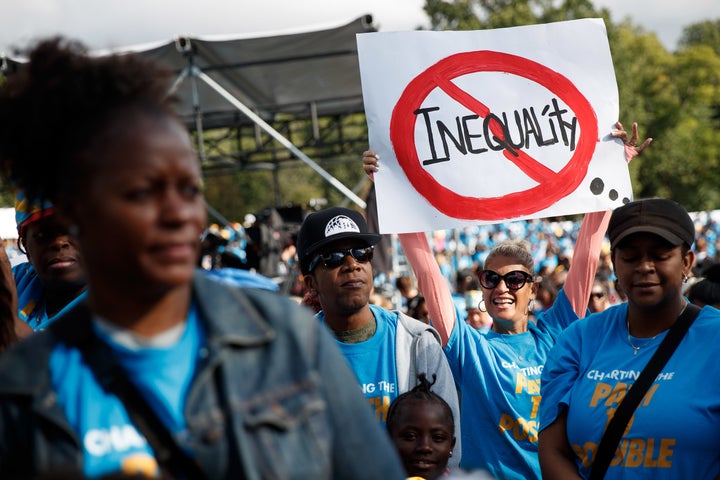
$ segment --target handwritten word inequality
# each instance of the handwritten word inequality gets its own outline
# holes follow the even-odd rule
[[[435,106],[417,109],[413,113],[422,117],[430,150],[431,158],[422,161],[423,165],[429,165],[450,160],[450,146],[463,155],[476,155],[491,151],[507,150],[511,154],[517,157],[517,150],[530,148],[532,146],[544,147],[554,145],[561,142],[571,150],[575,151],[578,125],[577,118],[560,105],[557,99],[553,98],[550,103],[544,106],[539,115],[534,107],[525,108],[513,111],[510,116],[505,111],[498,115],[491,113],[481,119],[480,115],[455,116],[453,128],[444,122],[439,107]],[[442,151],[437,151],[440,144]]]

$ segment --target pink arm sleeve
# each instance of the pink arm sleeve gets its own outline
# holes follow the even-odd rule
[[[425,298],[432,324],[441,337],[443,348],[447,343],[456,321],[455,314],[455,309],[449,285],[441,273],[439,266],[431,250],[425,233],[407,233],[398,235],[402,248],[414,272],[418,282],[418,289]]]
[[[599,253],[611,213],[610,211],[589,213],[585,215],[581,225],[575,249],[564,285],[565,293],[576,314],[581,318],[585,315],[594,278],[599,261]]]
[[[612,211],[604,212],[595,212],[586,214],[581,225],[575,250],[565,283],[565,293],[577,315],[581,318],[585,316],[591,290],[599,261],[599,254]],[[638,153],[633,147],[625,145],[625,159],[629,163]]]

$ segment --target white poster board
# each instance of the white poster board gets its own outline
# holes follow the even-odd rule
[[[633,198],[622,142],[609,136],[618,118],[618,93],[606,30],[602,19],[585,19],[557,23],[478,31],[423,31],[366,33],[356,35],[370,146],[380,157],[380,170],[375,176],[380,232],[387,233],[426,231],[515,220],[573,214],[612,209]]]

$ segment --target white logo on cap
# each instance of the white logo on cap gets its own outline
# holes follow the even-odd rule
[[[360,230],[358,226],[353,220],[348,217],[344,215],[338,215],[330,220],[327,224],[325,230],[325,237],[329,237],[338,234],[351,232],[354,233],[360,233]]]

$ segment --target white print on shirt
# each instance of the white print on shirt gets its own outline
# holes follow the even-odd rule
[[[380,381],[376,383],[370,383],[362,384],[362,388],[363,394],[375,393],[376,391],[378,392],[395,393],[395,384],[391,382],[385,381]]]
[[[392,382],[382,380],[375,383],[362,383],[362,390],[367,400],[372,407],[377,420],[384,423],[387,419],[387,415],[391,401],[391,395],[383,395],[383,393],[392,394],[396,391],[396,385]]]
[[[624,381],[628,380],[635,381],[640,376],[640,371],[630,370],[629,371],[623,370],[614,370],[607,372],[603,372],[596,370],[590,370],[586,375],[586,379],[593,381],[613,380],[618,381]],[[659,374],[656,378],[657,381],[670,380],[673,378],[675,372],[664,372]]]
[[[104,456],[113,451],[122,452],[135,448],[143,448],[146,444],[145,440],[132,425],[125,425],[121,426],[113,426],[108,429],[92,429],[86,432],[83,439],[84,448],[92,455],[97,456]]]
[[[520,371],[524,375],[528,376],[535,375],[541,375],[543,370],[544,365],[538,365],[521,368],[514,362],[501,361],[501,366],[506,369],[511,369]]]

